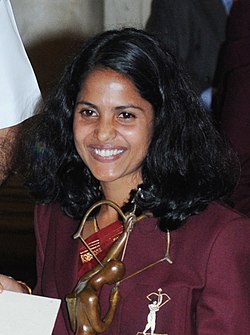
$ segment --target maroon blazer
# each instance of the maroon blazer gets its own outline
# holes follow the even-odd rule
[[[246,335],[250,331],[250,219],[217,203],[212,203],[203,213],[193,216],[178,230],[171,232],[170,256],[173,263],[171,264],[165,260],[121,283],[120,290],[122,298],[114,320],[106,335],[127,335],[142,334],[147,324],[149,309],[155,303],[146,297],[157,298],[158,290],[162,289],[164,303],[157,311],[150,314],[155,320],[155,333],[173,335]],[[36,206],[35,215],[35,230],[37,238],[37,259],[38,281],[35,293],[41,295],[63,299],[53,335],[71,335],[65,302],[65,296],[73,290],[76,283],[80,241],[74,240],[72,236],[77,230],[79,223],[65,216],[56,204]],[[126,268],[126,277],[164,257],[166,250],[166,234],[158,229],[156,219],[150,218],[136,223],[129,239],[124,261]],[[106,310],[110,286],[105,286],[102,291],[101,297],[102,311]],[[166,302],[169,296],[170,300]]]
[[[233,194],[232,199],[235,204],[235,208],[250,217],[250,0],[239,0],[234,3],[229,17],[227,29],[226,40],[223,50],[221,62],[221,79],[219,99],[219,108],[218,112],[220,116],[222,128],[238,155],[241,166],[241,177],[238,185]]]

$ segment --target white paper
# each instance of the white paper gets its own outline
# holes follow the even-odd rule
[[[60,299],[55,299],[38,296],[7,291],[3,291],[0,295],[0,335],[11,335],[15,334],[22,335],[51,335],[57,315],[61,301]]]

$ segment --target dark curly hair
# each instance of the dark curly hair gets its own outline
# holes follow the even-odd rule
[[[173,56],[156,37],[141,30],[130,28],[107,31],[87,41],[69,66],[67,66],[54,94],[47,99],[39,116],[33,126],[25,136],[25,154],[28,159],[28,167],[26,159],[26,184],[37,201],[42,203],[59,202],[64,212],[72,218],[81,218],[90,205],[102,198],[98,180],[95,179],[76,151],[74,144],[72,127],[76,97],[87,75],[97,67],[112,69],[126,76],[134,83],[142,97],[152,104],[154,111],[154,131],[147,155],[142,164],[142,174],[143,182],[140,186],[141,192],[131,191],[131,199],[135,197],[136,206],[141,212],[149,210],[159,219],[159,226],[164,231],[178,228],[188,217],[204,210],[211,201],[226,198],[233,188],[238,178],[233,156],[222,138],[214,126],[209,113],[203,109],[189,82],[188,78]],[[130,201],[124,208],[129,207]]]

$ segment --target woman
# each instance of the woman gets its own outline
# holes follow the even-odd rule
[[[65,299],[75,288],[80,278],[92,273],[94,286],[88,281],[86,286],[93,294],[90,300],[99,306],[94,311],[103,312],[104,334],[140,334],[147,333],[149,308],[154,306],[161,297],[150,324],[151,332],[162,334],[246,334],[250,326],[249,310],[250,294],[249,290],[250,226],[249,219],[228,208],[223,202],[232,190],[238,177],[233,164],[234,159],[210,121],[210,116],[202,109],[183,72],[171,54],[152,36],[142,31],[133,29],[105,32],[88,41],[66,70],[55,93],[45,105],[41,119],[27,140],[31,147],[27,181],[32,194],[36,197],[35,228],[37,239],[37,259],[38,279],[35,294],[61,298],[63,302],[53,334],[72,334]],[[95,268],[100,266],[83,242],[87,242],[99,260],[107,264],[112,244],[123,235],[123,226],[115,208],[106,204],[93,210],[80,233],[80,239],[73,238],[86,211],[100,199],[112,200],[124,211],[143,217],[137,220],[131,228],[126,246],[122,250],[122,262],[125,266],[126,272],[119,281],[119,301],[112,321],[107,329],[107,316],[113,303],[109,285],[102,286],[101,293]],[[91,334],[91,327],[85,332],[78,329],[78,334]],[[7,285],[8,279],[1,276],[0,283]]]

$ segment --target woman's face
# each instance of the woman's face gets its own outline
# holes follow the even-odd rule
[[[153,129],[153,119],[154,115],[152,105],[140,96],[132,81],[120,74],[110,69],[96,69],[87,76],[77,97],[75,110],[73,127],[75,146],[80,156],[92,173],[101,183],[122,182],[121,186],[124,185],[135,187],[142,182],[141,175],[141,164],[145,157],[151,140]]]

